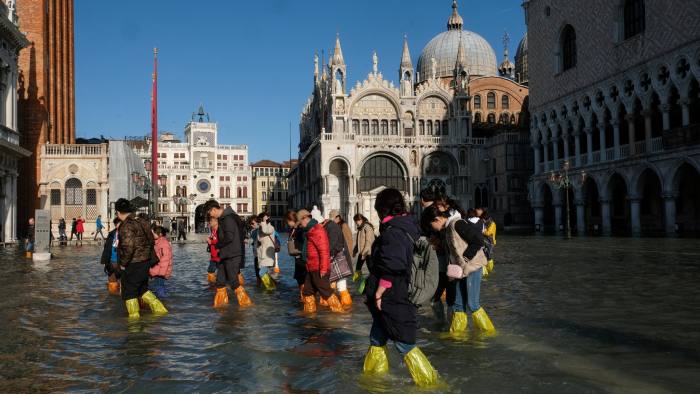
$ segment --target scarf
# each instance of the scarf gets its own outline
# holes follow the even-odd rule
[[[303,241],[301,253],[302,258],[306,261],[308,256],[307,252],[308,246],[308,233],[314,226],[318,224],[318,223],[315,219],[311,219],[306,227],[303,228]]]

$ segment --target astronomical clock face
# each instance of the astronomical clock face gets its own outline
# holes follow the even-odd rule
[[[208,180],[202,179],[197,182],[197,190],[201,193],[207,193],[211,190],[211,185]]]

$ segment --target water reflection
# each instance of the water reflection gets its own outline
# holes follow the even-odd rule
[[[302,316],[290,262],[283,258],[283,277],[276,292],[268,293],[249,287],[255,307],[241,310],[234,304],[220,311],[212,308],[213,292],[206,283],[206,254],[202,245],[175,245],[175,267],[165,304],[172,313],[161,318],[144,311],[139,322],[128,323],[121,300],[107,293],[96,247],[58,249],[54,260],[44,265],[29,263],[13,250],[0,250],[4,272],[0,279],[0,374],[6,392],[51,391],[226,392],[230,391],[333,392],[418,392],[393,348],[389,347],[390,375],[383,378],[365,377],[360,374],[371,318],[357,296],[353,314],[335,315],[321,311],[313,318]],[[496,272],[482,285],[482,300],[500,334],[492,339],[473,333],[459,341],[444,335],[449,317],[438,320],[430,307],[420,312],[419,344],[441,374],[446,385],[435,391],[453,392],[524,391],[559,393],[613,391],[658,392],[697,392],[696,373],[700,367],[700,288],[700,242],[691,240],[605,239],[579,239],[569,242],[547,238],[505,237],[499,239]],[[245,271],[247,284],[254,283],[250,266]]]

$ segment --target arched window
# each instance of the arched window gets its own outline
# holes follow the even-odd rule
[[[359,134],[360,132],[360,124],[359,120],[354,120],[352,121],[353,133],[355,134]]]
[[[176,196],[180,197],[181,196],[182,196],[181,192],[181,188],[180,186],[176,186]]]
[[[388,121],[386,120],[382,120],[381,123],[381,134],[384,135],[388,135]]]
[[[441,135],[441,121],[437,120],[439,121],[435,121],[435,135]]]
[[[186,198],[187,194],[187,188],[188,187],[184,186],[182,188],[182,196],[185,196]]]
[[[406,181],[403,169],[399,163],[392,158],[385,156],[375,156],[368,160],[362,167],[358,190],[361,192],[374,190],[382,186],[391,188],[392,187],[402,191],[406,191]]]
[[[65,188],[65,204],[71,206],[82,206],[83,202],[83,196],[82,183],[79,179],[75,178],[71,178],[66,181]]]
[[[225,194],[226,198],[230,198],[231,196],[230,189],[231,188],[227,186],[225,189]]]
[[[372,120],[372,127],[371,131],[372,135],[378,135],[379,133],[379,124],[378,120]]]
[[[509,109],[509,96],[504,94],[502,97],[502,109]]]
[[[496,98],[495,93],[491,92],[490,91],[487,95],[487,108],[490,109],[495,109],[495,104]]]
[[[391,123],[391,134],[394,135],[398,135],[398,121],[396,120],[392,120]]]
[[[267,194],[266,192],[262,192],[262,201],[266,201],[267,199]]]
[[[220,188],[219,198],[224,198],[225,194],[224,190],[225,190],[223,186],[221,187]]]
[[[562,32],[560,44],[560,50],[562,59],[561,62],[561,70],[565,71],[572,68],[576,66],[577,60],[576,35],[574,28],[570,25],[566,25]]]
[[[425,135],[425,122],[422,120],[420,120],[419,123],[419,135]]]
[[[247,195],[247,186],[244,186],[243,189],[243,193],[242,197],[245,198],[249,197]]]
[[[462,166],[466,166],[466,151],[463,149],[459,151],[459,164]]]
[[[487,117],[487,123],[491,124],[495,124],[496,122],[495,114],[493,113],[489,113]]]
[[[516,124],[516,120],[515,115],[511,115],[510,118],[510,123],[511,125],[515,125]]]
[[[362,123],[362,134],[367,135],[369,135],[369,121],[367,120],[363,120]]]
[[[477,109],[481,109],[481,96],[479,95],[475,95],[474,98],[474,108]]]
[[[624,3],[624,39],[627,39],[641,33],[645,30],[645,6],[643,0],[626,0]]]
[[[474,116],[474,123],[481,123],[481,114],[480,112],[476,112]]]
[[[444,135],[448,135],[449,128],[448,124],[449,124],[447,120],[443,120],[442,123],[442,134]]]
[[[433,135],[433,124],[431,120],[428,120],[427,123],[427,135]]]

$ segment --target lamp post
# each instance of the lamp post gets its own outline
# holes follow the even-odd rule
[[[152,188],[148,177],[137,172],[132,172],[131,175],[132,179],[131,179],[137,191],[148,194],[147,195],[148,208],[147,210],[149,218],[153,217],[152,216],[151,203],[151,194]]]
[[[571,239],[570,210],[570,204],[568,191],[573,185],[574,179],[570,178],[569,174],[570,164],[568,159],[564,163],[562,171],[558,172],[552,171],[549,178],[550,182],[558,189],[563,189],[565,194],[566,202],[566,231],[567,239]],[[585,172],[581,171],[581,183],[585,182]]]

